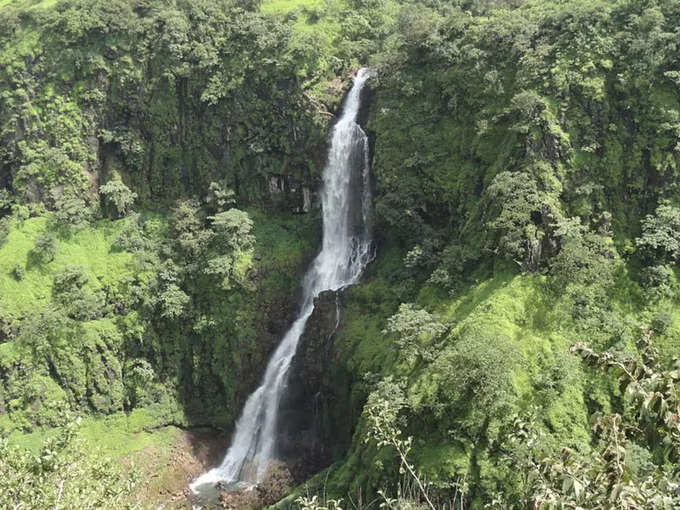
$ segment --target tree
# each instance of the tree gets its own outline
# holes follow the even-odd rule
[[[252,234],[253,223],[248,214],[238,209],[233,208],[209,217],[215,233],[215,243],[223,250],[235,251],[236,250],[246,250],[252,248],[254,241],[254,237]]]
[[[58,228],[68,231],[81,229],[87,227],[92,216],[91,210],[83,199],[77,196],[67,195],[63,195],[56,200],[56,208],[54,214],[54,219]]]
[[[54,347],[72,334],[72,321],[64,315],[62,311],[56,308],[49,307],[30,317],[21,324],[21,328],[17,338],[19,343],[29,346],[33,352],[43,355],[47,355]]]
[[[136,198],[137,194],[131,191],[122,181],[119,174],[114,172],[108,182],[104,185],[100,187],[100,193],[104,198],[111,216],[115,218],[125,217],[130,212]]]
[[[47,263],[53,261],[57,252],[57,240],[55,235],[51,233],[47,233],[40,236],[36,239],[34,247],[32,251],[33,256],[40,262]]]
[[[228,207],[235,205],[236,199],[234,191],[230,189],[221,183],[211,181],[205,201],[212,212],[217,213],[224,211]]]
[[[676,293],[676,285],[674,273],[671,267],[667,265],[653,265],[642,268],[640,275],[641,283],[645,292],[645,296],[652,301],[657,301],[666,298],[670,298]]]
[[[397,313],[388,319],[387,326],[382,334],[390,334],[396,337],[395,345],[398,350],[400,357],[412,363],[420,359],[427,361],[433,361],[436,351],[432,345],[433,341],[443,334],[446,329],[436,318],[424,309],[420,309],[412,304],[401,304]]]
[[[552,283],[555,288],[562,291],[570,284],[596,285],[606,288],[613,283],[613,271],[616,266],[618,256],[611,237],[594,233],[580,223],[580,218],[568,218],[556,223],[553,235],[560,245],[559,251],[550,262],[550,273],[553,277]]]
[[[205,270],[205,274],[216,275],[221,279],[220,285],[223,290],[230,289],[233,281],[246,286],[248,273],[251,267],[250,258],[247,253],[252,249],[255,239],[251,232],[253,224],[247,213],[233,208],[208,218],[212,223],[214,234],[212,241],[212,251],[218,253],[208,260]]]
[[[208,229],[204,229],[202,213],[198,203],[194,200],[179,200],[173,210],[172,219],[172,225],[178,250],[180,254],[190,259],[196,259],[207,247],[209,241],[212,236],[212,232]]]
[[[146,233],[140,221],[140,217],[138,213],[132,213],[126,222],[124,228],[116,239],[115,244],[119,249],[131,252],[140,252],[146,250],[153,251],[154,247],[154,242]]]
[[[540,265],[543,238],[545,234],[542,223],[542,217],[544,206],[534,179],[529,174],[522,172],[512,172],[504,171],[495,176],[485,193],[491,210],[495,217],[487,222],[487,227],[497,234],[496,252],[516,261],[524,271],[535,271]]]
[[[654,215],[647,215],[641,224],[642,233],[640,237],[636,239],[636,245],[645,259],[651,263],[677,262],[680,257],[680,209],[674,207],[666,202],[658,206]]]
[[[432,363],[432,373],[447,379],[447,384],[439,385],[436,393],[424,400],[429,409],[437,416],[449,416],[453,419],[464,409],[467,413],[464,425],[468,433],[477,434],[485,427],[485,422],[491,417],[502,415],[515,404],[516,398],[512,385],[513,371],[522,363],[522,359],[508,335],[497,333],[493,334],[475,325],[469,325],[458,333],[454,343],[449,348],[441,350]],[[469,402],[475,402],[475,406],[470,406]]]
[[[66,267],[63,271],[55,275],[53,282],[53,294],[55,301],[63,307],[69,317],[78,320],[88,320],[100,317],[104,307],[104,300],[102,295],[98,292],[94,293],[85,287],[89,280],[89,275],[84,267],[71,265]]]
[[[173,283],[166,286],[162,291],[158,297],[158,301],[160,305],[162,317],[170,319],[177,319],[183,315],[186,307],[190,301],[189,297],[180,287]]]
[[[147,360],[140,358],[135,358],[127,362],[125,366],[125,383],[128,399],[128,404],[131,408],[149,405],[154,402],[154,398],[153,392],[156,388],[156,375],[152,366]]]
[[[62,271],[56,275],[55,275],[53,283],[53,292],[59,294],[65,294],[70,293],[76,290],[82,289],[85,284],[89,281],[89,276],[83,266],[68,266]]]

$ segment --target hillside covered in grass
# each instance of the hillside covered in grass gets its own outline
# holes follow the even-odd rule
[[[295,312],[300,278],[320,243],[319,185],[327,141],[351,75],[360,66],[371,66],[370,92],[365,95],[360,121],[370,138],[376,256],[357,286],[320,296],[294,364],[287,493],[277,508],[676,508],[680,505],[680,4],[671,0],[252,1],[60,0],[55,2],[0,1],[0,501],[52,509],[61,496],[72,509],[190,505],[173,484],[173,496],[162,490],[172,475],[153,464],[171,464],[184,433],[206,427],[228,433]],[[261,499],[239,499],[242,509],[274,504],[285,493],[261,488]]]

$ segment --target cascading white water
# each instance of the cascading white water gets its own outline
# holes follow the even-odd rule
[[[285,335],[269,361],[261,384],[248,399],[237,423],[232,443],[221,465],[205,473],[189,486],[196,493],[203,486],[221,482],[234,488],[247,488],[261,482],[269,463],[275,457],[278,413],[290,366],[306,324],[313,310],[315,297],[324,290],[336,290],[356,282],[366,265],[372,259],[372,246],[369,227],[370,203],[368,144],[367,137],[356,121],[359,110],[361,90],[369,76],[368,69],[360,69],[356,76],[352,87],[345,100],[341,116],[333,128],[327,164],[323,173],[322,205],[323,217],[323,245],[304,278],[302,300],[299,315]]]

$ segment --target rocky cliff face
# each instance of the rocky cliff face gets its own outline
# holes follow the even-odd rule
[[[289,388],[281,411],[282,456],[291,460],[291,467],[295,478],[300,480],[318,471],[331,462],[331,449],[327,443],[326,436],[330,426],[329,419],[332,402],[332,380],[329,370],[335,355],[333,340],[341,321],[342,292],[326,291],[321,293],[315,301],[315,308],[308,322],[290,372]]]

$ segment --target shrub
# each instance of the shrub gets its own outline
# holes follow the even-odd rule
[[[47,233],[40,236],[36,239],[34,247],[31,253],[39,262],[46,263],[53,261],[57,252],[57,240],[55,235],[51,233]]]
[[[137,194],[131,191],[122,181],[118,174],[114,173],[111,179],[104,185],[100,187],[100,193],[104,198],[112,217],[122,217],[126,215],[130,212],[136,198]]]
[[[0,218],[0,247],[3,245],[7,238],[9,234],[10,230],[10,222],[8,218]]]
[[[673,297],[674,291],[674,278],[673,271],[667,265],[655,265],[642,268],[641,274],[641,283],[646,295],[647,299],[654,301],[661,299]]]
[[[78,197],[68,196],[62,196],[56,202],[56,209],[54,215],[54,220],[58,228],[66,230],[78,230],[88,226],[92,216],[92,212],[83,199]]]
[[[680,209],[665,203],[657,208],[654,215],[649,215],[642,221],[641,226],[642,232],[640,237],[635,240],[642,257],[650,262],[659,261],[663,262],[676,261],[680,258]]]
[[[12,275],[15,280],[20,281],[24,279],[25,275],[25,270],[24,266],[20,264],[16,264],[12,270]]]
[[[98,293],[93,293],[85,287],[89,280],[89,276],[83,266],[68,266],[54,277],[53,286],[53,294],[56,301],[62,305],[68,316],[76,320],[87,320],[96,318],[101,316],[104,305],[103,297]]]

